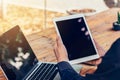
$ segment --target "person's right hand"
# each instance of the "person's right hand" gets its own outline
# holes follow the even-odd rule
[[[94,40],[98,53],[99,54],[100,58],[86,62],[84,62],[92,65],[96,65],[96,66],[100,64],[102,62],[102,58],[101,57],[103,57],[105,54],[105,50]]]
[[[102,62],[102,58],[99,58],[91,61],[85,62],[84,63],[90,64],[90,65],[82,64],[83,67],[80,72],[80,75],[85,76],[87,74],[93,74],[96,70],[98,65]],[[95,44],[98,51],[99,56],[101,57],[105,55],[105,51],[102,47],[101,48],[95,40]],[[89,66],[91,65],[95,65],[93,66]]]

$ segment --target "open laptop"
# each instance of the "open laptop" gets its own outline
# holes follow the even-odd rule
[[[60,79],[59,75],[58,70],[55,64],[47,63],[45,63],[39,62],[30,46],[24,36],[22,32],[19,27],[20,26],[15,26],[15,27],[11,29],[2,35],[1,34],[0,41],[0,64],[3,71],[7,79],[8,80],[60,80]]]

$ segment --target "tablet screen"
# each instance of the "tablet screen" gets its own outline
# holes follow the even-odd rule
[[[57,21],[55,22],[58,29],[58,31],[60,35],[64,45],[65,45],[65,46],[67,50],[69,59],[72,60],[81,58],[97,54],[96,50],[94,46],[93,41],[88,28],[87,27],[87,26],[83,17],[78,17],[80,18],[76,18],[65,20]]]

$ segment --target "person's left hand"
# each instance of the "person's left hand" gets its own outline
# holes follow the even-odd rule
[[[65,47],[60,38],[61,37],[57,37],[56,42],[54,49],[55,55],[57,59],[58,62],[65,61],[69,61],[67,51]]]

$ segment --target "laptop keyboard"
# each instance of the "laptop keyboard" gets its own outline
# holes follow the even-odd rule
[[[43,63],[38,67],[38,68],[28,80],[53,80],[56,75],[58,72],[57,66],[55,64]]]

